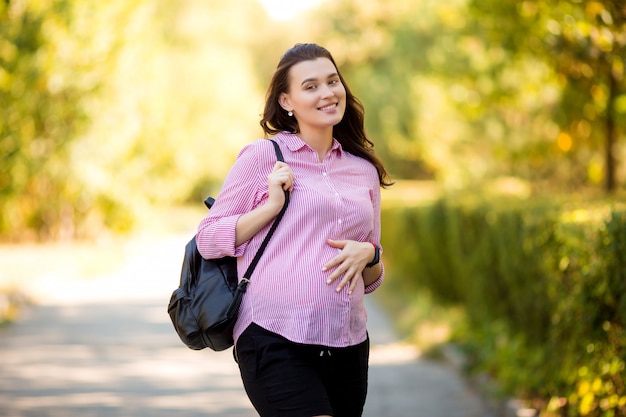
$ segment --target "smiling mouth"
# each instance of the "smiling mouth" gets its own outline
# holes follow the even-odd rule
[[[338,105],[338,103],[334,103],[320,108],[317,109],[321,111],[326,111],[335,109]]]

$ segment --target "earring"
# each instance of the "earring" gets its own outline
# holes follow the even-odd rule
[[[292,117],[293,116],[293,112],[292,111],[288,111],[287,115],[288,113],[288,116]]]

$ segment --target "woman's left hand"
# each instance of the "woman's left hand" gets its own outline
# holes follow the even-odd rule
[[[331,274],[327,280],[327,284],[331,284],[340,277],[336,290],[337,292],[341,291],[345,286],[349,285],[350,295],[356,286],[365,267],[374,257],[375,248],[371,243],[348,240],[340,240],[336,241],[328,239],[328,243],[330,246],[341,250],[342,251],[323,266],[322,271],[326,271],[332,268],[336,268]]]

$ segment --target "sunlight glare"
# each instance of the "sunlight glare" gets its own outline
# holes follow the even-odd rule
[[[316,6],[323,0],[301,0],[297,1],[289,0],[259,0],[265,8],[270,17],[275,20],[288,20],[294,17],[301,12]]]

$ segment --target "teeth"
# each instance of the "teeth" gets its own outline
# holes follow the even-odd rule
[[[323,111],[332,109],[336,107],[336,104],[331,104],[333,105],[329,105],[321,108],[319,109]]]

